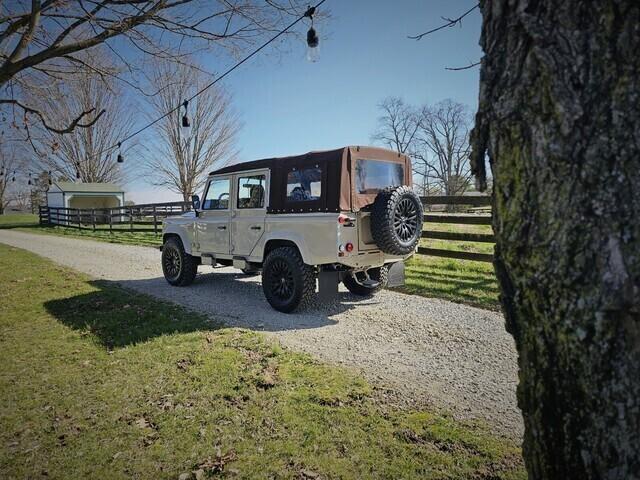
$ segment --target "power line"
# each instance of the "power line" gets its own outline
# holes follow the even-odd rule
[[[277,39],[296,25],[306,17],[311,17],[315,12],[326,0],[321,0],[314,6],[307,9],[304,14],[298,17],[298,18],[259,47],[220,75],[189,98],[186,100],[191,101],[203,93],[243,64],[261,51]],[[180,104],[144,126],[120,140],[118,143],[106,148],[94,156],[98,156],[104,153],[109,152],[117,148],[123,143],[138,135],[181,108],[185,103]]]

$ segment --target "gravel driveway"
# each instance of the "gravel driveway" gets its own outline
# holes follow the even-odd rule
[[[294,314],[282,314],[270,308],[262,293],[259,276],[248,277],[230,268],[200,267],[200,273],[191,287],[179,288],[169,286],[162,277],[159,251],[153,248],[128,246],[5,230],[0,230],[0,242],[28,250],[100,279],[118,282],[124,286],[204,313],[224,321],[227,325],[264,331],[276,336],[283,345],[307,352],[322,360],[355,368],[375,382],[388,386],[402,397],[448,410],[457,418],[482,418],[497,432],[515,439],[521,437],[523,428],[520,412],[516,405],[517,359],[512,338],[505,332],[501,314],[440,300],[385,291],[373,299],[363,300],[341,290],[339,301]]]

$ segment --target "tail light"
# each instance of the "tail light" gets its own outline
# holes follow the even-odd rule
[[[345,246],[345,250],[348,252],[352,252],[354,248],[353,244],[349,242]]]

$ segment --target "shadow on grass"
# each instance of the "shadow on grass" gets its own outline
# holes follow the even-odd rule
[[[375,303],[377,299],[358,297],[346,292],[340,292],[334,301],[324,302],[318,298],[304,309],[287,315],[272,309],[265,299],[261,284],[254,278],[225,269],[208,273],[200,273],[193,284],[185,288],[172,287],[161,277],[131,280],[89,282],[98,289],[90,293],[69,298],[53,300],[45,303],[45,309],[62,323],[76,330],[87,332],[95,336],[101,344],[110,349],[140,343],[163,335],[217,329],[223,326],[239,327],[261,331],[283,331],[319,328],[336,324],[337,320],[331,318],[357,306],[360,302]],[[219,319],[217,323],[210,318]]]
[[[95,336],[101,344],[109,349],[137,344],[164,335],[218,329],[222,327],[222,323],[215,323],[205,316],[189,312],[177,305],[159,301],[151,297],[124,289],[105,281],[94,281],[90,284],[98,289],[93,292],[69,298],[52,300],[45,303],[45,308],[62,323],[73,329],[86,332]]]

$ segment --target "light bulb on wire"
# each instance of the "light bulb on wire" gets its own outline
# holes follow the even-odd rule
[[[315,13],[315,7],[310,7],[305,14],[305,17],[311,18],[311,25],[307,33],[307,60],[313,63],[317,62],[319,59],[319,38],[316,31],[313,26],[313,16]]]
[[[121,153],[121,144],[119,141],[117,145],[118,147],[118,152],[117,159],[117,163],[122,163],[124,162],[124,158],[122,154]]]
[[[188,117],[188,100],[185,99],[183,105],[185,112],[183,116],[182,117],[182,127],[187,128],[188,128],[192,125],[190,125],[190,121]]]

